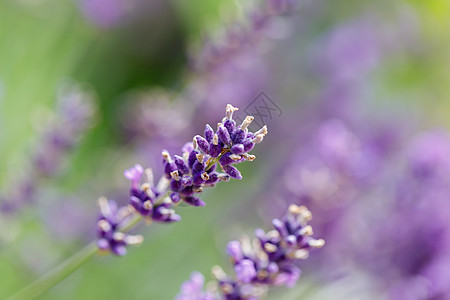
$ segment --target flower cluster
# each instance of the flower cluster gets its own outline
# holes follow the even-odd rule
[[[235,278],[228,276],[217,266],[213,268],[213,273],[217,281],[217,292],[202,292],[203,281],[197,272],[193,274],[190,281],[183,284],[178,300],[191,299],[221,299],[232,300],[251,299],[256,300],[265,295],[269,286],[286,286],[291,287],[295,285],[301,273],[300,269],[295,266],[295,261],[308,258],[310,249],[323,247],[325,242],[321,239],[316,239],[312,237],[313,232],[311,226],[307,224],[312,216],[309,210],[305,206],[290,205],[288,211],[282,220],[276,218],[272,222],[275,229],[266,233],[261,228],[254,231],[257,238],[252,241],[246,239],[239,241],[231,241],[226,248],[234,266]]]
[[[227,104],[226,111],[226,117],[219,123],[215,133],[210,125],[206,125],[204,136],[197,135],[193,138],[193,142],[186,143],[182,149],[182,156],[175,155],[172,157],[167,150],[162,150],[163,164],[163,175],[155,186],[153,173],[150,168],[144,170],[142,166],[138,164],[124,172],[125,177],[131,182],[129,206],[137,213],[149,222],[152,221],[169,223],[178,221],[182,218],[175,213],[174,207],[183,201],[192,206],[204,206],[205,204],[197,195],[202,192],[205,187],[212,187],[220,181],[228,181],[232,178],[242,179],[240,172],[234,165],[246,161],[254,160],[255,156],[247,153],[252,150],[255,144],[262,142],[268,132],[266,126],[254,133],[247,130],[254,117],[249,116],[238,126],[233,118],[233,113],[239,109]],[[217,164],[221,166],[222,172],[217,171]],[[144,173],[148,179],[143,182]]]
[[[129,203],[139,214],[148,220],[167,223],[179,221],[182,218],[174,212],[171,208],[173,204],[168,197],[164,197],[164,192],[167,187],[167,180],[163,177],[155,187],[153,181],[153,171],[149,168],[145,170],[147,181],[141,184],[142,179],[144,172],[144,168],[138,164],[124,172],[125,177],[131,181],[130,196]]]
[[[116,202],[103,198],[99,198],[99,204],[101,213],[97,223],[98,227],[98,240],[97,244],[100,250],[106,251],[110,251],[115,254],[121,256],[126,254],[126,246],[139,244],[143,242],[143,237],[139,235],[130,235],[121,231],[126,225],[132,215],[133,211],[128,207],[123,207],[119,209]]]
[[[175,155],[173,159],[167,151],[163,151],[164,165],[164,170],[166,178],[170,180],[171,199],[175,204],[182,200],[187,203],[194,206],[203,206],[204,202],[194,195],[202,192],[203,188],[213,186],[220,181],[227,181],[231,178],[238,179],[242,179],[241,172],[232,164],[236,164],[246,161],[253,161],[256,157],[247,153],[253,149],[254,145],[261,142],[267,133],[267,126],[254,133],[248,131],[248,127],[254,118],[248,115],[243,123],[238,126],[232,116],[237,109],[231,105],[227,105],[226,112],[226,117],[218,124],[216,133],[209,124],[206,125],[204,137],[197,135],[193,138],[193,142],[186,144],[183,148],[183,156],[179,156]],[[219,163],[224,173],[216,172],[216,163]]]

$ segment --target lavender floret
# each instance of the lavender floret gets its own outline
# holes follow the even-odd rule
[[[114,201],[108,200],[105,198],[99,198],[99,204],[101,213],[97,223],[98,229],[98,240],[97,244],[100,250],[105,251],[110,251],[116,255],[121,256],[126,254],[128,245],[136,245],[142,243],[143,237],[139,235],[131,235],[121,232],[121,228],[126,225],[127,221],[134,211],[128,207],[123,207],[119,209]]]

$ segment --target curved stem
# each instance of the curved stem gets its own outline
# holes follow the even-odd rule
[[[92,258],[97,251],[97,246],[95,242],[92,242],[72,256],[52,270],[47,273],[20,291],[14,295],[9,298],[9,300],[23,300],[34,299],[58,283],[69,275],[75,271],[85,263],[91,258]]]

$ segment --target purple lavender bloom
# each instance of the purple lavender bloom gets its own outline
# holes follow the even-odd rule
[[[215,300],[214,296],[210,293],[203,291],[204,280],[204,276],[198,272],[193,272],[191,276],[190,280],[182,284],[180,294],[176,298],[176,300]]]
[[[310,211],[303,206],[290,205],[288,211],[282,220],[274,219],[273,224],[274,230],[265,233],[262,229],[255,230],[256,239],[252,242],[248,239],[228,242],[227,251],[234,266],[235,278],[226,275],[221,268],[217,266],[213,268],[213,273],[217,282],[218,290],[213,299],[239,300],[250,299],[255,300],[259,299],[265,295],[270,286],[285,286],[292,287],[296,284],[301,272],[299,268],[295,266],[295,261],[306,259],[311,249],[323,247],[325,242],[321,239],[313,239],[311,226],[307,224],[311,217]],[[183,299],[198,299],[194,296],[202,291],[203,281],[195,286],[192,293],[185,287],[193,285],[192,280],[182,285],[182,291],[180,295],[194,298],[179,298]]]
[[[133,211],[130,207],[123,207],[119,209],[114,201],[109,201],[105,198],[99,198],[99,204],[101,213],[97,223],[98,227],[98,249],[105,251],[110,251],[119,256],[125,255],[127,250],[126,247],[129,245],[136,245],[142,243],[144,237],[137,235],[130,235],[120,231],[126,224]]]
[[[147,177],[147,181],[141,184],[144,171],[143,167],[138,164],[133,167],[125,171],[125,177],[131,181],[130,198],[130,205],[141,215],[149,220],[168,223],[172,222],[176,222],[180,220],[180,216],[176,215],[174,210],[172,208],[172,201],[168,198],[164,198],[160,202],[158,198],[161,194],[161,190],[164,190],[168,182],[163,178],[155,188],[153,181],[153,174],[151,169],[146,169],[145,172]]]
[[[172,157],[167,151],[163,151],[164,176],[169,180],[169,189],[172,191],[171,198],[176,200],[180,199],[189,204],[195,206],[203,206],[205,203],[194,195],[202,192],[204,187],[213,187],[218,181],[228,181],[230,177],[237,179],[242,179],[241,173],[231,164],[237,164],[246,161],[252,161],[256,157],[247,153],[244,148],[253,149],[248,144],[260,143],[267,133],[267,127],[265,126],[260,130],[254,133],[249,133],[247,128],[254,118],[249,116],[238,127],[233,119],[233,113],[238,109],[231,105],[227,105],[226,112],[226,116],[219,125],[215,134],[210,125],[206,125],[204,137],[198,135],[194,137],[193,142],[187,144],[183,147],[184,151],[182,156],[176,156]],[[216,172],[216,163],[219,163],[225,173]],[[231,153],[232,147],[242,149],[237,153]]]
[[[226,116],[223,121],[224,125],[220,122],[215,133],[208,124],[205,128],[205,138],[198,135],[193,138],[193,142],[185,144],[182,148],[182,156],[176,155],[172,158],[168,151],[162,150],[163,164],[163,174],[156,186],[151,168],[145,169],[138,164],[124,172],[124,176],[131,182],[129,207],[149,222],[152,221],[169,223],[178,221],[182,218],[172,209],[182,201],[192,206],[205,206],[205,202],[196,196],[206,187],[213,187],[218,181],[227,181],[231,178],[242,179],[240,172],[232,165],[245,161],[253,161],[256,157],[247,153],[254,147],[249,147],[248,144],[260,143],[268,132],[266,126],[254,133],[250,133],[247,128],[253,119],[249,115],[242,124],[237,127],[232,115],[238,109],[229,104],[226,109]],[[112,244],[116,241],[107,237],[113,226],[106,226],[101,231],[99,247],[111,250],[118,255],[125,251],[125,244]],[[114,224],[114,220],[103,213],[102,224]],[[243,150],[239,154],[235,153],[231,154],[231,148],[236,146]],[[217,156],[210,155],[214,146],[220,146]],[[218,163],[225,173],[215,171]],[[222,157],[227,157],[227,163],[223,162]],[[111,205],[104,205],[104,212]],[[222,138],[219,142],[219,134],[220,130]],[[145,173],[147,179],[143,179]]]

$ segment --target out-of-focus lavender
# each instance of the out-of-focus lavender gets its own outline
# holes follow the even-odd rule
[[[265,296],[271,286],[281,286],[294,287],[299,279],[301,272],[295,263],[300,260],[308,258],[310,249],[323,247],[325,243],[323,239],[316,239],[312,237],[313,232],[311,226],[307,224],[312,216],[310,211],[303,206],[291,205],[282,220],[276,218],[272,222],[274,229],[266,233],[261,228],[255,231],[256,239],[252,240],[246,237],[240,241],[232,241],[228,243],[227,251],[234,269],[235,276],[228,276],[219,266],[213,267],[213,274],[217,282],[209,285],[210,291],[203,291],[204,277],[199,273],[193,273],[190,280],[184,283],[181,288],[181,293],[177,296],[177,300],[204,299],[204,300],[215,299],[240,300],[247,299],[257,300]]]
[[[95,105],[92,94],[77,84],[72,83],[62,86],[58,95],[57,109],[44,124],[39,124],[39,134],[36,140],[35,148],[32,150],[30,163],[26,167],[25,171],[18,175],[22,176],[11,184],[6,193],[2,195],[2,201],[1,205],[3,213],[11,213],[21,209],[25,204],[35,201],[36,192],[39,187],[44,181],[53,177],[57,177],[60,173],[64,169],[67,157],[70,153],[77,145],[88,129],[93,126],[95,110]]]
[[[126,132],[132,132],[136,138],[142,137],[145,142],[140,144],[148,154],[148,149],[153,149],[152,144],[158,143],[162,139],[167,142],[168,128],[175,127],[175,132],[181,128],[184,133],[188,131],[185,124],[199,125],[197,115],[204,115],[207,122],[212,122],[214,117],[218,115],[224,106],[231,101],[238,106],[245,107],[259,93],[263,90],[269,78],[269,74],[264,55],[274,35],[283,36],[279,31],[289,26],[280,26],[283,20],[296,6],[292,1],[280,0],[281,1],[264,0],[244,12],[245,17],[241,20],[230,22],[222,33],[209,37],[200,45],[199,49],[191,51],[190,60],[190,74],[183,90],[177,95],[159,90],[139,97],[138,105],[135,100],[128,109],[123,121]],[[167,107],[171,109],[170,114],[178,119],[166,118],[160,120],[162,115],[167,111]],[[169,139],[174,145],[177,140]],[[170,133],[174,136],[181,136],[175,133]],[[146,106],[152,109],[141,109]]]
[[[354,243],[358,243],[357,260],[364,267],[376,278],[380,287],[387,291],[388,299],[446,299],[450,291],[450,283],[448,272],[450,265],[450,230],[447,225],[450,217],[450,204],[448,200],[450,193],[450,187],[448,180],[450,173],[450,167],[448,155],[450,151],[450,138],[447,132],[432,131],[416,135],[404,148],[401,153],[405,161],[400,171],[395,173],[391,180],[392,185],[384,187],[384,195],[387,199],[380,199],[384,204],[380,207],[363,216],[365,220],[356,237]]]
[[[87,19],[94,24],[102,28],[110,28],[116,26],[122,22],[132,6],[135,1],[109,0],[78,0],[82,12]]]

